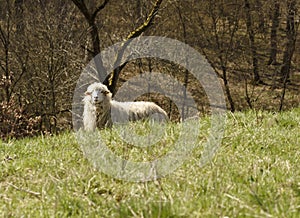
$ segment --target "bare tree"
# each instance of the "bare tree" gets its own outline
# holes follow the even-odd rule
[[[18,33],[21,22],[23,27],[23,21],[20,21],[18,13],[19,13],[19,7],[13,7],[15,6],[12,1],[6,0],[4,6],[6,14],[3,22],[0,22],[0,55],[0,72],[1,84],[4,92],[0,93],[0,95],[8,104],[14,94],[15,89],[21,79],[25,73],[26,69],[25,65],[25,61],[27,57],[26,53],[21,55],[17,54],[15,47],[16,41],[18,35],[15,32],[15,28]]]
[[[91,12],[92,6],[93,5],[88,6],[85,0],[72,0],[73,3],[77,6],[80,11],[84,16],[88,24],[89,28],[90,37],[92,42],[93,48],[93,50],[89,50],[91,54],[91,55],[90,59],[94,58],[99,79],[102,81],[105,79],[105,74],[106,70],[104,68],[101,56],[97,56],[97,59],[96,57],[95,59],[96,55],[100,54],[101,50],[99,34],[99,29],[97,24],[96,21],[97,16],[100,11],[104,9],[109,2],[109,0],[103,0],[105,1],[101,4],[95,7],[96,8],[92,11]]]
[[[2,47],[4,51],[3,60],[1,57],[0,62],[0,66],[3,73],[4,74],[0,73],[3,75],[1,79],[2,79],[2,84],[4,88],[4,97],[7,103],[8,102],[9,102],[12,94],[10,86],[12,81],[12,77],[10,69],[10,59],[9,54],[10,50],[11,36],[12,27],[11,22],[11,6],[9,0],[7,0],[6,3],[6,12],[5,21],[3,25],[0,25],[0,37],[1,47]]]
[[[114,69],[104,81],[103,83],[108,86],[109,89],[113,94],[114,95],[116,91],[116,87],[119,76],[122,70],[127,64],[129,62],[126,62],[122,64],[120,64],[125,50],[130,43],[132,39],[139,36],[151,26],[155,17],[157,14],[162,3],[162,0],[156,0],[153,7],[151,11],[147,17],[144,23],[143,23],[133,31],[129,33],[129,34],[125,39],[119,51],[118,52],[116,59],[114,63]]]
[[[18,33],[24,32],[24,22],[20,19],[19,14],[21,5],[17,5],[22,2],[7,0],[4,1],[0,2],[3,7],[3,11],[1,11],[4,16],[0,16],[0,91],[0,137],[5,138],[8,136],[14,136],[18,137],[20,136],[31,135],[31,133],[36,131],[38,124],[38,118],[31,116],[30,112],[26,110],[26,106],[24,104],[24,98],[21,94],[20,85],[28,73],[27,67],[28,55],[26,52],[18,52],[23,48],[23,44],[20,42]]]
[[[182,115],[181,119],[183,120],[186,118],[184,114],[188,114],[188,108],[187,106],[187,111],[185,111],[186,106],[187,94],[187,90],[189,82],[189,72],[186,68],[184,74],[183,92],[183,102],[181,110],[181,115]],[[186,23],[187,25],[187,19],[183,13],[182,10],[182,8],[176,2],[176,6],[175,6],[178,12],[179,20],[182,27],[182,31],[183,39],[185,44],[188,44],[188,37],[187,28]],[[189,61],[187,57],[185,61],[186,62],[186,66],[190,65],[189,64],[188,61]]]
[[[91,30],[90,34],[92,39],[93,45],[92,57],[94,58],[96,66],[98,73],[98,77],[100,81],[107,85],[109,89],[114,95],[116,90],[116,86],[121,70],[125,67],[127,63],[120,65],[120,62],[122,58],[124,51],[129,44],[131,39],[137,37],[143,33],[153,22],[153,20],[157,13],[163,0],[156,0],[152,10],[144,23],[129,34],[125,39],[121,49],[118,52],[114,65],[115,67],[113,72],[107,77],[105,77],[106,71],[104,68],[101,56],[99,55],[101,51],[100,44],[99,31],[96,23],[96,19],[97,15],[101,10],[105,8],[109,0],[105,0],[101,5],[97,6],[93,12],[89,11],[89,10],[84,0],[72,0],[73,2],[79,9],[86,19]],[[139,1],[136,6],[139,7]]]
[[[288,81],[289,80],[291,65],[292,59],[294,54],[297,37],[297,30],[299,25],[299,21],[297,19],[296,21],[297,9],[297,1],[295,0],[288,0],[287,3],[287,10],[286,31],[286,40],[287,40],[286,44],[283,58],[283,62],[281,70],[282,81],[286,80]]]
[[[281,76],[283,84],[283,89],[280,101],[280,105],[279,110],[281,111],[283,107],[285,95],[286,93],[287,83],[289,82],[290,78],[291,63],[294,54],[297,37],[297,30],[299,26],[299,21],[296,20],[297,10],[297,1],[295,0],[288,0],[287,3],[287,11],[286,32],[286,36],[287,40],[283,58],[283,61],[281,69]]]
[[[235,38],[239,27],[239,13],[242,6],[238,4],[234,4],[232,10],[229,14],[225,14],[224,11],[225,3],[217,5],[213,1],[209,1],[206,10],[207,16],[208,14],[209,22],[204,23],[203,19],[199,15],[198,17],[200,32],[204,41],[200,45],[201,50],[217,73],[219,73],[220,78],[222,79],[225,90],[226,96],[230,106],[230,109],[233,113],[235,110],[235,105],[231,93],[228,76],[228,65],[234,61],[234,55],[235,49],[238,43]],[[210,53],[207,47],[213,48],[214,53]]]
[[[88,7],[85,0],[72,0],[72,1],[78,8],[84,16],[89,26],[91,39],[92,39],[93,48],[92,55],[93,55],[92,58],[98,54],[99,54],[101,50],[100,43],[99,34],[99,30],[96,22],[96,18],[99,12],[104,9],[107,4],[108,4],[109,0],[103,0],[105,1],[101,4],[95,7],[96,8],[92,11],[89,10],[91,7]]]

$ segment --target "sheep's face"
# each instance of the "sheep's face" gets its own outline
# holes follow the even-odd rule
[[[93,104],[99,104],[105,100],[108,96],[110,93],[106,86],[102,84],[98,83],[95,83],[88,87],[87,92],[86,90],[85,94],[90,96],[91,102]]]
[[[91,93],[92,101],[93,104],[97,104],[102,102],[105,98],[105,97],[108,93],[107,91],[98,89],[96,90],[95,90]]]

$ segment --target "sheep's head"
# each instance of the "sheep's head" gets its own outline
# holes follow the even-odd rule
[[[88,87],[86,93],[85,91],[85,95],[90,96],[91,103],[94,104],[100,104],[104,101],[106,100],[110,100],[111,98],[111,93],[106,86],[101,83],[93,83]]]

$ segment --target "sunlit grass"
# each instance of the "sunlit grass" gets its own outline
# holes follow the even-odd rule
[[[257,112],[251,111],[243,113],[228,114],[225,133],[222,143],[216,155],[210,163],[204,167],[199,167],[199,161],[201,157],[202,145],[206,141],[210,125],[208,118],[201,118],[199,122],[200,134],[197,140],[200,146],[195,149],[190,156],[189,160],[173,173],[166,177],[154,182],[142,182],[136,183],[117,180],[94,169],[92,165],[84,155],[73,133],[66,133],[56,136],[0,142],[0,217],[152,217],[300,217],[300,109],[294,109],[293,111],[281,113]],[[101,136],[109,148],[115,153],[125,158],[137,161],[151,161],[157,156],[166,154],[178,138],[179,124],[169,123],[161,135],[161,140],[148,147],[137,147],[123,140],[118,133],[117,129],[101,131]],[[144,136],[151,131],[148,124],[138,123],[132,126],[139,135]]]

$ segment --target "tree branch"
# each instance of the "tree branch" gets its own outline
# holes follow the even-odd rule
[[[72,0],[72,1],[82,13],[85,17],[88,22],[90,22],[91,18],[91,16],[86,6],[86,5],[83,0]]]
[[[99,5],[93,13],[91,19],[95,20],[95,19],[97,15],[101,10],[105,8],[105,7],[109,1],[110,0],[106,0],[100,5]]]
[[[97,15],[101,10],[105,8],[105,7],[109,1],[110,0],[104,0],[104,2],[96,8],[94,12],[92,13],[90,13],[84,1],[85,0],[73,0],[71,1],[75,4],[85,17],[86,19],[89,23],[90,24],[94,23],[95,20]]]
[[[157,0],[154,5],[153,9],[152,10],[148,16],[145,22],[140,26],[129,34],[126,39],[127,40],[134,38],[140,35],[151,25],[152,25],[153,21],[155,17],[158,12],[159,9],[162,2],[162,0]]]
[[[120,66],[120,63],[125,50],[130,43],[132,39],[139,36],[147,29],[153,24],[153,21],[155,17],[159,10],[161,4],[163,0],[156,0],[156,1],[152,10],[148,16],[145,22],[133,31],[129,33],[129,34],[126,38],[122,44],[121,48],[118,52],[118,54],[114,64],[114,66],[117,66],[112,73],[108,74],[110,75],[105,79],[103,83],[108,86],[108,88],[113,94],[114,95],[115,94],[116,84],[118,80],[121,70],[125,67],[128,62],[127,61]]]

